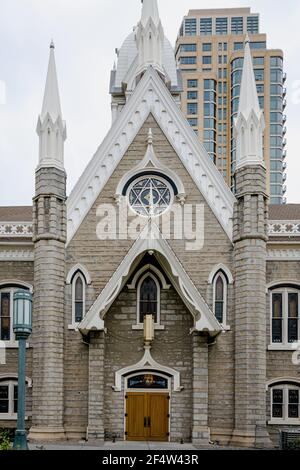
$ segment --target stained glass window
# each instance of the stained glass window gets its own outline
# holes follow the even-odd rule
[[[299,336],[300,321],[299,314],[299,291],[291,288],[283,288],[272,292],[272,343],[290,344],[299,341]]]
[[[217,319],[220,323],[226,323],[226,314],[227,280],[223,273],[221,272],[216,275],[214,282],[214,309],[215,315]]]
[[[167,389],[168,387],[168,380],[165,378],[160,376],[154,375],[151,373],[147,373],[145,374],[136,376],[128,379],[128,388],[141,389]]]
[[[17,413],[18,411],[18,386],[16,385],[14,385],[14,404],[13,402],[14,408],[14,413]]]
[[[289,293],[288,296],[288,342],[291,343],[298,341],[298,293]]]
[[[79,275],[76,280],[75,283],[75,323],[79,323],[82,321],[83,317],[84,295],[84,289],[82,277]]]
[[[273,392],[273,407],[272,414],[273,418],[282,418],[283,416],[283,390],[279,389],[274,389]]]
[[[145,315],[153,315],[155,323],[157,323],[157,316],[158,296],[157,285],[154,279],[149,275],[142,283],[140,290],[140,323],[143,323]]]
[[[282,420],[283,423],[288,420],[299,420],[300,416],[300,388],[296,386],[289,384],[282,384],[281,386],[277,386],[272,389],[272,418]]]
[[[10,292],[6,292],[1,294],[1,337],[0,339],[3,341],[8,341],[10,340],[11,332],[11,294]]]
[[[223,315],[224,295],[224,284],[223,280],[221,276],[218,276],[215,289],[216,290],[215,299],[215,314],[219,322],[223,323]]]
[[[18,406],[18,386],[16,382],[10,381],[6,381],[4,382],[0,382],[0,420],[1,418],[1,414],[7,414],[12,415],[17,414]]]
[[[275,293],[277,294],[273,294],[273,308],[272,329],[272,339],[273,343],[281,343],[282,341],[282,294],[280,293]]]
[[[289,401],[288,410],[288,414],[289,418],[299,418],[299,389],[290,389],[288,392]]]
[[[7,385],[0,385],[0,414],[7,413],[9,412],[9,386]]]
[[[142,216],[147,216],[152,215],[157,216],[163,213],[169,208],[172,199],[170,186],[163,180],[153,177],[147,177],[138,180],[132,187],[129,193],[129,201],[130,205],[135,212]]]

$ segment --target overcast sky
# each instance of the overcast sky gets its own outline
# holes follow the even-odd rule
[[[48,61],[50,39],[54,39],[63,115],[67,122],[68,138],[65,148],[65,165],[68,176],[68,194],[72,188],[109,129],[111,121],[110,108],[110,97],[108,91],[110,73],[115,57],[115,48],[119,48],[141,16],[141,0],[0,0],[0,205],[24,205],[31,204],[34,191],[34,172],[38,159],[38,138],[35,132],[38,115],[41,111]],[[174,45],[182,18],[192,8],[210,8],[250,6],[253,12],[261,13],[261,32],[268,33],[268,47],[284,49],[285,54],[285,70],[288,75],[288,106],[287,110],[288,144],[288,202],[300,202],[300,122],[300,2],[296,0],[209,0],[159,0],[160,14],[166,34]],[[6,102],[2,104],[3,90],[2,80],[6,86]]]

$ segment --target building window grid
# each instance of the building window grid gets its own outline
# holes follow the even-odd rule
[[[213,33],[213,23],[212,18],[200,18],[200,35],[212,35]]]
[[[187,114],[190,115],[197,115],[198,113],[198,103],[194,103],[195,102],[191,103],[187,103]]]
[[[226,17],[219,17],[221,18],[216,18],[216,34],[219,35],[227,35],[228,33],[228,18]]]
[[[247,32],[251,34],[258,34],[259,32],[259,16],[255,15],[256,16],[251,16],[247,17]]]
[[[231,20],[231,33],[236,35],[243,34],[244,30],[244,17],[232,17]]]
[[[204,137],[203,144],[215,164],[216,161],[216,110],[217,92],[217,88],[215,80],[209,79],[205,79],[204,82],[204,130],[203,135]],[[210,131],[213,131],[213,136],[212,134]],[[213,141],[211,137],[213,137]]]
[[[195,56],[184,56],[180,57],[180,64],[183,65],[196,65],[197,63],[197,57]]]
[[[187,87],[190,88],[198,88],[198,80],[196,79],[188,79],[187,82]]]
[[[185,35],[188,36],[196,36],[197,32],[197,20],[193,18],[189,18],[191,19],[185,19],[185,23],[184,21],[185,27]]]
[[[180,49],[181,52],[196,52],[197,50],[197,45],[195,44],[181,44]]]
[[[281,57],[274,56],[270,58],[270,122],[270,155],[271,159],[270,164],[270,187],[271,203],[279,202],[282,203],[282,197],[284,193],[283,182],[284,182],[283,171],[283,101],[283,62]],[[276,155],[276,161],[274,158]]]

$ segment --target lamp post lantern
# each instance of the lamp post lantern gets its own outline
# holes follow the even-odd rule
[[[13,328],[16,339],[19,343],[18,376],[18,410],[17,427],[13,447],[16,450],[28,450],[27,440],[25,426],[25,415],[26,393],[26,376],[25,372],[26,366],[26,342],[32,331],[32,295],[26,291],[18,291],[14,294],[13,317]]]

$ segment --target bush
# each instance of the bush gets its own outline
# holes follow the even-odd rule
[[[0,430],[0,450],[10,450],[12,445],[11,441],[10,432],[7,430],[4,429]]]
[[[288,444],[287,446],[288,450],[300,450],[300,440],[299,438],[297,439],[291,440]]]

